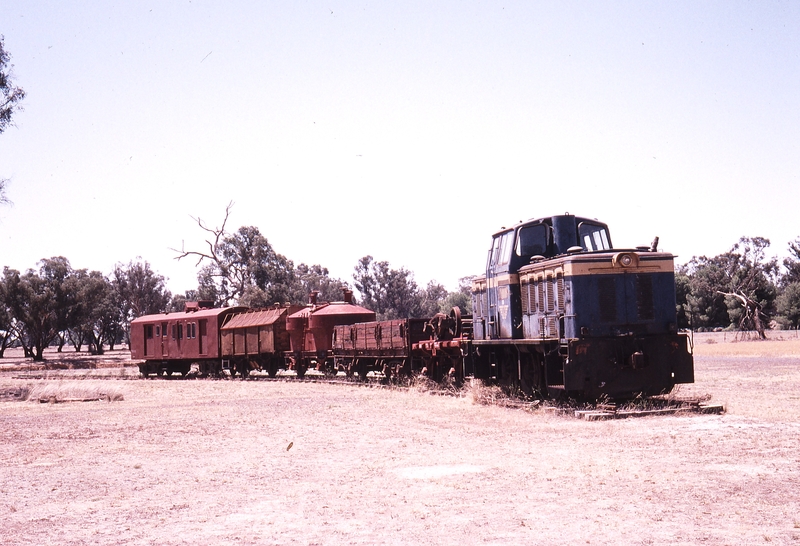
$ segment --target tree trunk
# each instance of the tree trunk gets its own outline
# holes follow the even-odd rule
[[[32,353],[33,361],[36,362],[43,362],[44,360],[43,354],[44,348],[43,346],[37,345],[37,346],[32,349],[34,349]]]

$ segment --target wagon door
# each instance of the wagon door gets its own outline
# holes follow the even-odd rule
[[[154,355],[154,338],[153,334],[154,330],[154,326],[152,324],[144,325],[144,355],[151,357]]]
[[[201,319],[198,324],[199,334],[198,338],[199,340],[199,354],[203,355],[207,353],[208,342],[207,327],[207,319]]]
[[[160,354],[156,356],[165,357],[169,356],[168,343],[168,322],[162,322],[160,328],[161,332],[160,337]]]

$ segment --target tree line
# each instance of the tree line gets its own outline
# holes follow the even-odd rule
[[[38,270],[30,269],[23,273],[4,266],[0,287],[0,358],[9,346],[17,343],[23,347],[25,355],[41,362],[45,347],[56,345],[60,352],[69,343],[78,353],[84,348],[95,354],[102,353],[106,344],[112,351],[115,345],[127,340],[130,321],[138,315],[167,311],[170,307],[171,296],[164,283],[164,278],[151,269],[149,263],[140,259],[126,264],[117,264],[111,274],[107,276],[99,272],[73,268],[67,258],[61,256],[40,260]]]
[[[765,253],[771,242],[764,237],[742,237],[729,251],[710,258],[705,256],[695,257],[676,270],[676,296],[679,327],[700,330],[727,329],[756,332],[759,337],[765,338],[765,330],[772,328],[786,328],[797,329],[800,322],[800,237],[789,243],[789,255],[780,263],[777,257],[768,258]]]

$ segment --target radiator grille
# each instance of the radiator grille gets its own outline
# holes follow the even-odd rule
[[[616,321],[617,317],[616,300],[617,300],[615,279],[611,278],[602,278],[598,280],[598,292],[600,315],[601,320],[605,322],[611,322]]]
[[[562,274],[558,272],[557,277],[557,282],[556,286],[557,290],[557,308],[559,312],[564,312],[565,307],[564,298],[564,279]]]
[[[637,275],[637,309],[639,320],[652,320],[654,317],[654,305],[652,279],[651,275]]]
[[[521,301],[522,311],[523,315],[528,315],[530,310],[529,303],[530,296],[529,291],[530,285],[527,281],[521,284]]]

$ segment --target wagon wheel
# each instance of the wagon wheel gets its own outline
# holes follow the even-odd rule
[[[391,383],[394,377],[393,363],[389,362],[384,362],[382,368],[382,372],[384,376],[381,382],[384,384],[388,384]]]
[[[453,337],[456,338],[460,337],[462,333],[462,329],[461,312],[459,306],[454,306],[450,312],[450,318],[454,320],[453,333]]]
[[[338,370],[333,360],[326,360],[324,367],[324,374],[329,377],[334,377],[338,374]]]
[[[395,383],[399,382],[404,377],[406,373],[404,369],[404,365],[402,360],[392,360],[388,365],[388,371],[390,376],[390,380]]]
[[[278,368],[277,364],[273,361],[270,361],[268,367],[268,376],[271,378],[275,378],[277,374]]]
[[[362,361],[356,361],[356,369],[360,381],[367,381],[368,368],[366,364]]]
[[[456,388],[460,388],[464,385],[463,362],[462,357],[451,356],[448,362],[448,369],[447,371],[448,375],[452,380]],[[449,373],[452,368],[454,373],[451,377]]]
[[[295,367],[296,375],[298,379],[302,379],[305,375],[308,368],[307,361],[301,360],[297,362]]]

